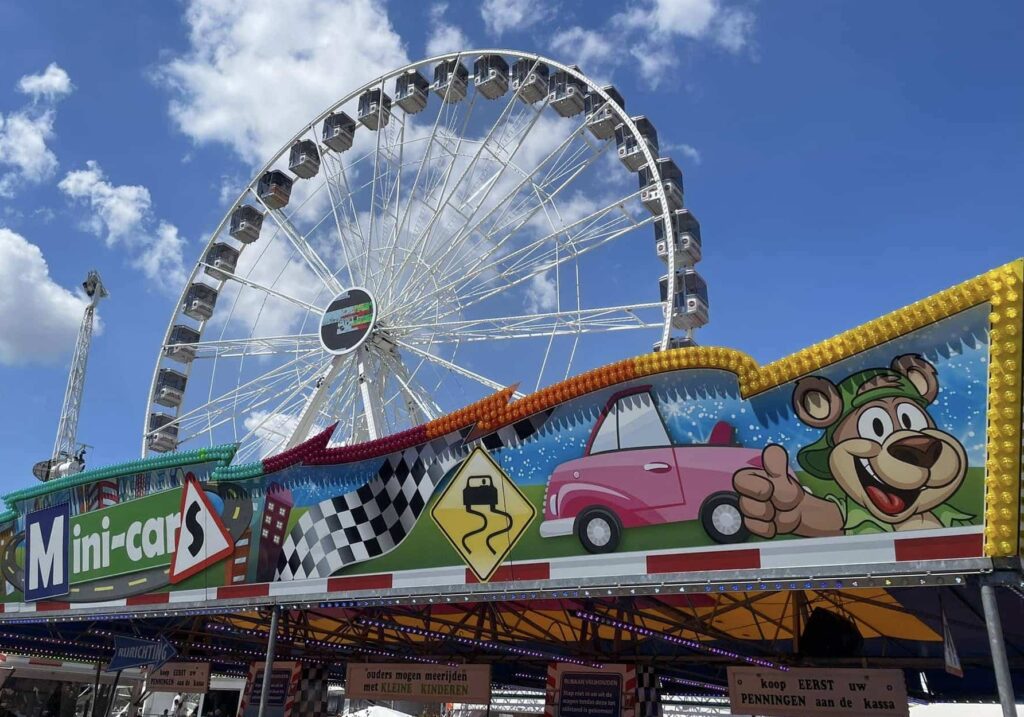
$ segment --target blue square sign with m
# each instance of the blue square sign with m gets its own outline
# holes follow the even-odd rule
[[[69,504],[66,503],[27,513],[25,528],[25,566],[24,597],[26,601],[33,601],[65,595],[70,592],[70,580],[68,558],[70,513]]]

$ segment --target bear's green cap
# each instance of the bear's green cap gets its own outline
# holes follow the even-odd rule
[[[851,413],[869,402],[884,398],[899,397],[910,399],[925,407],[928,403],[910,380],[902,374],[888,369],[869,369],[853,374],[842,381],[837,386],[843,405],[842,412],[838,420],[826,428],[818,440],[800,450],[797,457],[799,464],[804,471],[820,479],[834,480],[828,460],[834,445],[834,433],[837,426]],[[884,376],[889,381],[862,392],[859,389],[869,380]]]

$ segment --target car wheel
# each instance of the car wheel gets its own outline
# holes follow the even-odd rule
[[[606,553],[615,551],[620,543],[622,528],[617,516],[609,510],[602,508],[591,508],[584,511],[577,520],[576,527],[577,536],[583,547],[590,553]]]
[[[717,543],[722,544],[740,543],[746,541],[750,534],[743,521],[743,516],[739,507],[739,498],[737,494],[729,491],[721,491],[707,497],[700,508],[700,520],[708,536]]]

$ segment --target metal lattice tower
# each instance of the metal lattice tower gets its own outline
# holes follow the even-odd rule
[[[95,313],[100,300],[107,297],[108,293],[97,271],[90,271],[82,285],[90,302],[85,309],[72,360],[51,460],[38,463],[33,471],[40,480],[46,480],[81,471],[84,465],[77,441],[77,429],[86,375],[87,362],[94,325]]]

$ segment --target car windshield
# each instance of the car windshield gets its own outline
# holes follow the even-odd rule
[[[650,394],[645,392],[621,398],[617,403],[618,430],[619,448],[623,450],[629,449],[670,445],[670,440]]]
[[[612,406],[594,437],[590,450],[591,454],[620,450],[654,447],[669,446],[671,442],[658,412],[649,393],[643,392],[621,398]]]

